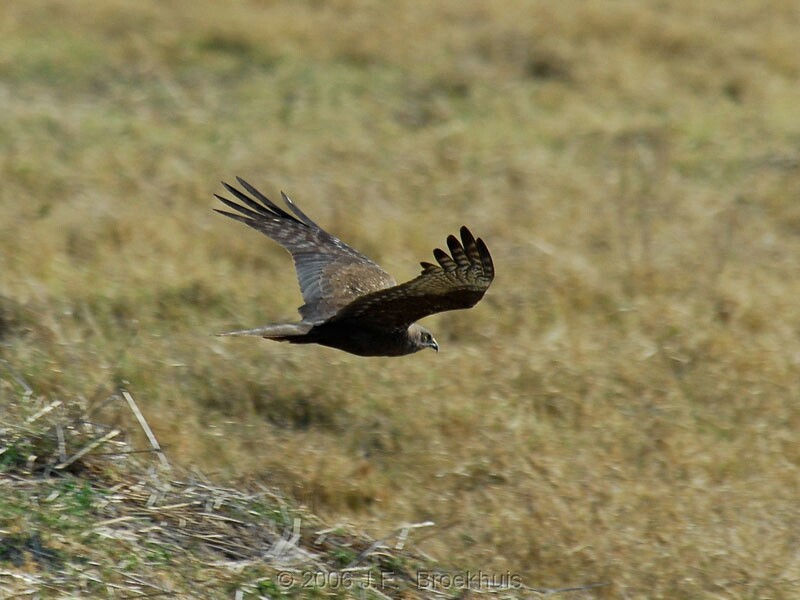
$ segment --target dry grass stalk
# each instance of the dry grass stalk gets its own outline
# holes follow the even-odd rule
[[[151,445],[156,452],[161,463],[165,468],[170,469],[170,465],[157,440],[147,422],[130,393],[126,390],[122,390],[121,392],[131,410],[134,414],[139,424],[145,433]]]

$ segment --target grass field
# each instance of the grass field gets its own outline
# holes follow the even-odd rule
[[[49,1],[8,3],[0,17],[0,358],[31,387],[39,402],[76,399],[111,426],[127,423],[127,408],[100,402],[121,387],[131,391],[173,465],[229,487],[270,486],[329,525],[343,524],[378,539],[405,523],[432,521],[417,547],[444,565],[519,575],[527,586],[553,588],[602,582],[610,585],[563,596],[593,598],[797,598],[800,594],[800,266],[800,13],[795,2],[585,1],[544,2],[212,1]],[[273,198],[283,189],[315,220],[404,281],[463,223],[485,239],[495,259],[497,280],[477,308],[427,319],[442,349],[397,359],[364,359],[331,350],[209,334],[293,318],[301,300],[289,256],[266,237],[213,213],[213,193],[240,174]],[[25,417],[24,396],[11,370],[0,367],[0,426]],[[17,510],[0,513],[0,534],[49,527]],[[129,425],[132,444],[149,447],[136,426]],[[79,490],[93,481],[77,474]],[[173,570],[190,583],[195,573]]]

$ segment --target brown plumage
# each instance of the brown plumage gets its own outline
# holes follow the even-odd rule
[[[438,265],[422,262],[423,271],[418,277],[400,285],[377,264],[319,227],[282,192],[282,197],[291,214],[267,198],[247,182],[236,178],[249,195],[223,182],[224,187],[244,205],[215,194],[218,199],[237,213],[214,209],[219,213],[244,223],[278,242],[292,255],[305,304],[298,309],[302,318],[298,323],[273,324],[248,330],[236,331],[221,335],[250,335],[294,343],[316,343],[363,356],[397,356],[413,353],[428,347],[438,351],[438,344],[429,331],[414,321],[438,312],[472,307],[482,298],[494,278],[494,267],[487,247],[479,237],[477,241],[466,227],[460,228],[461,241],[451,234],[447,239],[450,255],[438,248],[433,251]]]

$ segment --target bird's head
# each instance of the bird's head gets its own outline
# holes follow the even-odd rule
[[[418,324],[412,324],[408,330],[408,339],[412,347],[414,352],[427,348],[431,348],[438,352],[439,348],[438,344],[430,331]]]

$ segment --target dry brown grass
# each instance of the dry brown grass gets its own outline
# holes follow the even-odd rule
[[[181,473],[170,466],[131,395],[124,390],[93,406],[81,400],[51,401],[36,397],[22,376],[5,366],[15,383],[25,389],[16,402],[5,396],[8,413],[0,423],[0,464],[2,468],[0,509],[9,517],[0,528],[0,596],[7,597],[105,596],[131,598],[155,597],[315,597],[321,593],[329,597],[420,598],[419,572],[449,574],[429,558],[413,552],[413,534],[433,523],[409,524],[376,541],[340,526],[327,528],[314,516],[287,503],[279,492],[259,486],[253,489],[223,487],[198,474]],[[145,430],[154,452],[136,449],[128,442],[126,432],[91,420],[91,413],[114,411],[124,404],[132,410],[131,420]],[[447,595],[448,590],[423,579],[426,587]],[[148,452],[161,460],[147,461]]]
[[[327,521],[345,520],[378,536],[400,523],[432,520],[438,525],[421,547],[435,557],[468,567],[519,573],[527,585],[550,587],[608,581],[611,587],[582,592],[586,597],[665,598],[792,598],[798,596],[798,425],[800,194],[798,16],[795,3],[593,2],[377,2],[77,2],[14,3],[0,20],[0,137],[3,141],[0,236],[0,339],[3,356],[46,398],[86,396],[94,389],[132,389],[173,463],[199,467],[217,481],[256,480],[277,488]],[[291,317],[300,301],[289,259],[274,243],[212,214],[210,194],[238,173],[273,195],[282,188],[319,222],[403,279],[462,223],[485,238],[494,255],[499,276],[483,303],[468,313],[440,315],[427,321],[444,350],[400,359],[360,359],[330,350],[209,337],[209,333]]]

